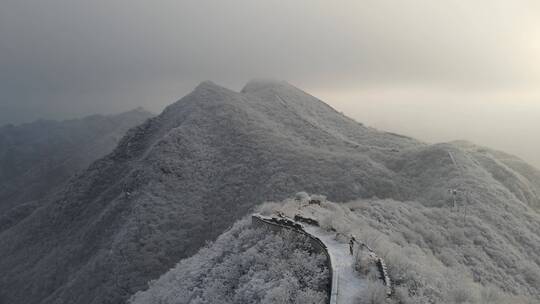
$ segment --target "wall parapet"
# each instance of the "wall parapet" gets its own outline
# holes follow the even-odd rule
[[[323,253],[326,257],[328,267],[330,276],[331,287],[328,293],[329,297],[328,304],[337,304],[338,287],[337,284],[337,275],[332,265],[330,255],[326,246],[320,239],[310,234],[304,230],[302,225],[286,219],[277,219],[269,217],[265,217],[259,214],[252,214],[252,225],[259,227],[268,228],[273,231],[278,232],[284,229],[304,235],[310,240],[310,244],[314,247],[317,252]]]

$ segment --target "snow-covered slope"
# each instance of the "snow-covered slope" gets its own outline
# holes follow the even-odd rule
[[[261,208],[267,212],[292,217],[298,215],[318,221],[323,231],[331,237],[327,244],[346,244],[350,236],[354,235],[358,242],[367,243],[380,257],[384,257],[394,288],[394,293],[388,303],[468,303],[472,304],[537,303],[540,298],[540,272],[538,252],[540,248],[540,215],[529,208],[518,208],[508,211],[491,208],[489,198],[484,196],[485,201],[479,201],[470,206],[467,213],[449,207],[428,207],[415,202],[402,202],[394,200],[359,200],[338,204],[323,200],[320,204],[308,204],[309,199],[297,199],[303,195],[280,203],[267,203]],[[362,300],[357,303],[383,303],[371,300],[375,294],[369,285],[370,275],[360,271],[360,282],[355,290],[344,291],[344,304],[347,297],[356,296]],[[379,280],[379,273],[375,273],[375,282]],[[384,300],[384,289],[379,292]]]
[[[332,264],[332,303],[342,304],[353,303],[414,303],[525,304],[536,303],[540,297],[540,270],[536,253],[540,248],[540,237],[537,233],[540,222],[540,215],[528,208],[507,213],[489,210],[489,205],[469,209],[468,213],[449,207],[428,207],[415,202],[369,199],[337,204],[327,201],[321,197],[300,193],[294,198],[278,203],[265,203],[258,210],[264,214],[278,218],[288,217],[290,221],[298,216],[319,223],[315,225],[303,223],[301,229],[324,242]],[[282,261],[259,265],[250,255],[269,252],[267,247],[257,249],[243,242],[240,246],[237,239],[232,239],[231,235],[252,235],[254,226],[249,226],[244,219],[230,231],[221,236],[216,244],[181,262],[150,285],[148,289],[132,298],[132,303],[161,303],[166,304],[189,303],[221,303],[227,295],[259,295],[258,299],[237,298],[233,303],[262,303],[260,288],[267,291],[281,279],[264,280],[269,272],[285,275],[287,267],[298,269]],[[279,250],[266,259],[281,259],[298,240],[289,238],[276,240],[268,248],[284,248],[283,252]],[[388,272],[385,282],[391,281],[391,297],[387,298],[388,291],[373,258],[365,259],[366,254],[384,257]],[[303,301],[300,296],[289,289],[280,288],[280,294],[286,296],[275,303],[320,303],[309,297]],[[302,266],[309,270],[317,266],[318,260],[306,258]],[[317,273],[307,271],[304,276],[305,281],[321,280]],[[349,240],[353,234],[356,239],[353,256],[349,252]],[[236,257],[235,262],[219,257],[224,252]],[[252,281],[251,276],[257,277],[260,281]],[[367,244],[373,252],[361,244]],[[260,236],[261,242],[267,238]],[[516,224],[516,220],[524,223]]]
[[[130,300],[131,304],[166,303],[186,304],[207,303],[233,304],[238,303],[259,303],[272,304],[276,303],[321,304],[327,303],[327,290],[329,286],[329,274],[326,264],[326,257],[321,253],[316,253],[305,236],[293,233],[274,233],[267,229],[251,226],[248,218],[237,223],[214,242],[200,250],[196,255],[182,261],[158,280],[154,281],[150,290],[138,293]]]
[[[85,168],[92,162],[102,157],[114,149],[127,130],[141,123],[153,114],[139,108],[122,114],[108,116],[96,115],[78,119],[59,122],[53,121],[38,121],[17,126],[7,125],[0,128],[0,214],[6,213],[10,209],[23,203],[31,202],[42,198],[62,184],[77,172]]]
[[[493,177],[500,163],[486,169],[469,149],[454,143],[429,146],[410,138],[379,131],[364,126],[340,114],[319,100],[284,82],[256,81],[250,83],[238,93],[209,82],[202,83],[191,93],[165,109],[161,114],[130,130],[111,154],[94,163],[30,216],[0,234],[0,300],[11,303],[116,303],[124,300],[170,268],[181,259],[195,254],[207,241],[215,238],[259,203],[270,200],[282,200],[300,191],[323,194],[333,201],[375,197],[418,201],[427,206],[445,207],[452,201],[448,189],[463,188],[474,206],[488,206],[502,210],[530,209],[537,195],[533,188],[509,189],[515,182]],[[517,163],[505,165],[521,175],[524,184],[537,185],[537,170]],[[452,152],[460,167],[453,165],[448,152]],[[526,193],[517,197],[516,189]]]

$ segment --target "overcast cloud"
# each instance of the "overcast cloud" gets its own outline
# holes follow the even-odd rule
[[[94,113],[111,113],[143,106],[155,112],[189,92],[198,82],[209,79],[237,90],[251,77],[265,77],[285,79],[322,98],[348,115],[375,126],[433,141],[463,138],[518,154],[540,167],[540,105],[540,2],[512,0],[435,1],[431,0],[271,1],[236,0],[223,1],[57,0],[0,0],[0,124],[25,122],[40,118],[62,119]]]

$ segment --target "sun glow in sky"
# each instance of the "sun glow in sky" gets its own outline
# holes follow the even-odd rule
[[[537,138],[540,126],[540,94],[522,95],[518,92],[509,92],[492,95],[464,94],[422,89],[386,88],[345,91],[316,91],[315,94],[324,100],[332,100],[332,105],[340,111],[370,126],[389,131],[408,135],[430,143],[463,139],[482,145],[502,150],[519,156],[535,166],[540,168],[540,142]]]
[[[308,0],[287,1],[215,0],[158,1],[118,0],[75,1],[67,0],[31,1],[3,0],[0,7],[0,124],[25,122],[41,118],[63,119],[95,113],[110,113],[143,106],[155,112],[186,94],[201,81],[208,79],[237,90],[248,80],[256,77],[284,79],[323,99],[346,114],[373,126],[418,137],[428,141],[465,139],[515,153],[540,167],[540,108],[540,2],[536,0],[452,0],[444,1],[422,0],[346,0],[342,1]]]

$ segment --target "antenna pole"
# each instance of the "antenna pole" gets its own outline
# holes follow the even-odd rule
[[[448,154],[454,165],[458,171],[461,179],[460,184],[463,182],[464,178],[463,170],[462,169],[458,164],[452,152],[448,150]],[[466,198],[463,203],[464,207],[463,220],[464,224],[465,224],[467,212],[467,205],[469,202],[468,197],[468,193],[466,189],[463,190],[463,191]],[[451,191],[453,191],[454,206],[457,204],[456,199],[457,193],[457,189]]]

